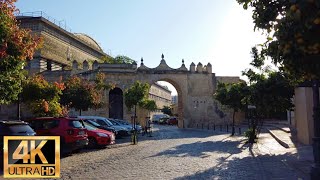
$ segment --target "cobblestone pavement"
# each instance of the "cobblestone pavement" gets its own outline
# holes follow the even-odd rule
[[[292,149],[285,149],[270,137],[266,134],[261,134],[260,138],[263,145],[259,143],[252,147],[246,144],[244,137],[240,136],[232,137],[228,134],[219,133],[211,131],[202,130],[180,129],[170,126],[156,126],[157,131],[153,132],[153,137],[139,136],[139,141],[138,145],[131,145],[125,142],[131,138],[121,139],[117,142],[121,144],[104,149],[96,150],[89,150],[61,159],[61,171],[63,179],[178,179],[260,179],[296,179],[300,178],[305,179],[301,174],[289,166],[285,163],[286,159],[294,158],[294,153]]]

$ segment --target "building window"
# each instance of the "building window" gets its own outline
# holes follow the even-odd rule
[[[46,61],[47,63],[47,70],[50,71],[52,70],[52,62],[48,60]]]

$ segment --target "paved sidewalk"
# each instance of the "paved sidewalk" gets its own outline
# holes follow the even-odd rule
[[[257,145],[261,146],[265,146],[264,151],[268,150],[270,154],[280,155],[287,154],[286,158],[280,158],[282,162],[299,173],[304,179],[310,179],[309,175],[313,162],[313,150],[311,145],[305,145],[298,143],[295,137],[290,130],[289,126],[284,124],[271,123],[264,126],[264,131],[270,133],[263,136],[272,136],[280,145],[284,147],[284,148],[277,146],[273,143],[268,142],[268,140],[261,138]]]

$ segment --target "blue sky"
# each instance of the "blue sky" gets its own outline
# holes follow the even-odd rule
[[[254,26],[252,22],[251,11],[246,11],[234,0],[112,0],[94,0],[90,1],[76,0],[18,0],[16,5],[22,12],[43,11],[50,16],[66,24],[73,32],[80,33],[85,33],[94,38],[101,46],[105,52],[113,56],[120,55],[125,55],[137,60],[139,65],[142,56],[144,59],[144,64],[149,67],[156,67],[160,62],[162,52],[167,63],[171,68],[177,68],[181,66],[181,60],[184,59],[187,67],[193,62],[197,65],[199,61],[203,64],[211,63],[213,67],[213,72],[220,76],[240,76],[242,70],[248,67],[251,60],[250,50],[253,45],[263,42],[263,36],[259,33],[253,31]]]

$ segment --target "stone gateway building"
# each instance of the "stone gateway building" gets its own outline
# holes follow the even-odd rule
[[[44,38],[43,47],[34,54],[34,60],[30,61],[26,68],[30,73],[28,74],[40,73],[49,81],[57,81],[61,77],[65,79],[73,75],[81,76],[90,80],[94,79],[97,73],[106,73],[106,83],[110,83],[115,84],[115,88],[111,90],[106,91],[103,99],[106,105],[100,109],[83,112],[84,115],[96,115],[130,120],[133,115],[133,111],[125,107],[123,92],[128,88],[136,81],[140,81],[152,85],[159,81],[165,81],[171,83],[177,91],[178,95],[178,126],[181,128],[196,127],[201,126],[208,127],[217,124],[226,124],[231,123],[231,112],[221,106],[213,98],[218,82],[240,82],[239,77],[219,77],[212,73],[212,65],[209,63],[206,65],[191,63],[189,70],[182,61],[181,67],[176,68],[172,68],[167,65],[163,54],[157,67],[153,68],[145,66],[142,59],[139,68],[136,63],[130,64],[114,64],[102,63],[99,59],[103,56],[108,56],[102,50],[95,40],[84,34],[75,34],[65,30],[46,18],[42,14],[39,16],[18,16],[17,18],[21,23],[21,27],[31,29],[33,33],[39,34]],[[0,115],[3,117],[15,118],[14,115],[16,111],[15,105],[0,107]],[[146,110],[140,109],[138,112],[138,120],[143,124],[144,118],[148,116]],[[29,116],[27,109],[22,109],[21,115],[24,119]],[[71,111],[69,115],[78,115],[78,112]]]
[[[124,106],[123,92],[128,88],[136,81],[138,81],[152,85],[158,81],[165,81],[171,83],[177,91],[178,95],[178,125],[180,128],[195,127],[199,125],[206,126],[213,126],[213,124],[225,124],[230,123],[231,119],[229,111],[222,107],[213,99],[213,95],[216,89],[218,81],[223,82],[238,82],[241,80],[237,77],[216,77],[214,73],[212,73],[212,65],[209,63],[204,66],[200,63],[196,66],[193,62],[188,70],[186,67],[182,59],[182,66],[176,69],[172,68],[167,65],[163,54],[160,63],[156,68],[150,68],[144,65],[143,60],[141,60],[141,64],[139,67],[135,64],[110,64],[94,62],[91,70],[85,71],[76,69],[77,65],[75,63],[70,73],[71,74],[79,74],[88,79],[93,79],[97,73],[106,73],[106,83],[111,83],[115,84],[118,94],[121,99],[117,101],[122,102],[122,108],[115,110],[119,112],[123,112],[123,118],[129,120],[133,115],[133,111]],[[93,112],[98,115],[107,116],[112,113],[113,109],[106,107],[99,110],[84,112],[84,113],[92,115]],[[147,112],[141,109],[138,111],[138,119],[142,122],[141,120],[147,117]],[[112,91],[106,92],[105,101],[110,103],[110,93],[113,93],[113,89]]]

